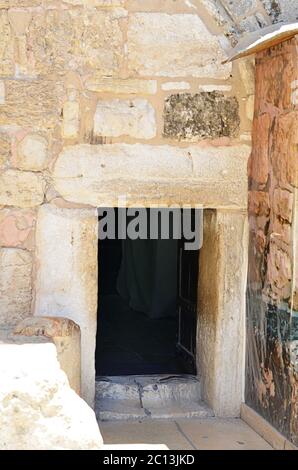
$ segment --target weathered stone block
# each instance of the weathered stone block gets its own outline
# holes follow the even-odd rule
[[[292,222],[294,207],[293,202],[294,204],[294,194],[286,190],[283,190],[279,188],[274,190],[273,199],[273,209],[275,214],[280,220],[284,220],[290,223]]]
[[[55,165],[53,175],[54,187],[67,201],[89,204],[96,207],[117,206],[119,197],[123,194],[127,195],[127,202],[133,204],[148,204],[152,203],[167,204],[182,203],[202,204],[208,207],[247,207],[247,159],[250,151],[249,147],[245,145],[221,147],[195,147],[179,148],[167,145],[157,146],[137,144],[133,145],[125,144],[107,144],[105,145],[79,145],[66,148],[60,154]]]
[[[32,250],[34,246],[34,236],[36,215],[34,211],[25,209],[2,209],[0,212],[0,246],[5,247],[17,247]]]
[[[119,18],[126,14],[125,10],[113,9],[109,10],[75,9],[68,10],[43,10],[35,14],[30,26],[29,38],[35,62],[35,71],[40,74],[45,74],[68,69],[80,71],[96,69],[97,73],[106,76],[112,76],[118,73],[123,53],[122,41],[123,37],[119,24]]]
[[[222,65],[221,63],[224,59],[224,54],[220,42],[219,37],[211,34],[202,21],[197,15],[189,14],[143,13],[137,13],[129,16],[128,31],[128,66],[131,73],[136,73],[143,76],[156,76],[181,77],[190,76],[227,79],[231,71],[231,64]]]
[[[11,146],[10,139],[8,135],[3,133],[0,133],[0,169],[3,169],[7,163],[9,159],[11,151]]]
[[[16,165],[18,169],[29,171],[41,171],[47,167],[49,162],[48,143],[46,139],[42,136],[37,134],[28,134],[19,142],[17,152],[17,161]]]
[[[157,82],[154,80],[126,79],[120,79],[107,77],[103,77],[99,74],[100,75],[95,74],[87,79],[85,83],[86,88],[91,91],[103,93],[108,92],[106,93],[141,94],[155,94],[157,90]]]
[[[0,81],[0,105],[3,105],[5,102],[5,83],[4,81]]]
[[[102,445],[102,440],[94,412],[88,406],[69,386],[66,375],[59,366],[55,345],[40,338],[31,339],[20,337],[10,344],[0,343],[0,375],[6,379],[1,381],[0,398],[0,450],[99,450]]]
[[[224,1],[224,3],[227,9],[232,15],[234,18],[238,19],[238,17],[241,17],[247,13],[251,10],[255,8],[257,8],[258,4],[257,0],[230,0],[228,1]]]
[[[96,112],[94,118],[94,134],[97,136],[111,136],[115,137],[123,135],[127,135],[135,138],[148,139],[155,137],[156,133],[155,111],[152,105],[146,100],[141,99],[129,100],[120,100],[105,101],[99,101],[97,105]]]
[[[287,252],[277,246],[273,237],[271,239],[268,257],[267,278],[268,294],[274,298],[278,302],[284,300],[289,299],[291,292],[292,266],[291,258]]]
[[[279,182],[284,183],[289,183],[298,188],[298,132],[297,128],[298,114],[296,111],[280,115],[277,119],[273,134],[272,161],[273,171]]]
[[[0,248],[0,321],[1,325],[12,325],[31,315],[32,289],[31,281],[32,265],[32,254],[22,249],[8,248]]]
[[[7,170],[0,175],[0,205],[16,206],[21,208],[32,207],[39,205],[43,202],[44,196],[44,182],[41,176],[31,172],[23,172],[15,170]]]
[[[63,88],[59,81],[45,80],[6,80],[6,97],[5,104],[0,106],[0,125],[17,125],[30,128],[49,130],[54,128],[59,124],[62,104]]]
[[[166,82],[161,85],[162,90],[166,91],[171,90],[186,90],[191,88],[189,83],[187,82],[182,81],[180,82]]]
[[[78,137],[80,125],[80,105],[78,101],[67,101],[63,107],[63,115],[62,136],[65,138],[72,139]]]
[[[164,135],[171,138],[184,139],[214,138],[226,136],[231,137],[238,135],[240,120],[238,103],[236,98],[232,97],[225,97],[222,93],[214,92],[203,92],[193,95],[188,93],[172,95],[166,99],[164,111]]]
[[[254,119],[253,130],[252,153],[249,168],[249,176],[255,181],[260,184],[264,184],[267,182],[269,171],[269,133],[271,121],[269,114],[262,114],[262,115]]]
[[[82,396],[90,406],[94,405],[95,378],[94,359],[95,348],[97,313],[97,290],[98,286],[97,269],[97,248],[98,244],[97,233],[98,216],[96,210],[62,209],[49,205],[42,205],[38,212],[36,231],[37,262],[39,266],[35,286],[35,292],[36,298],[34,315],[39,316],[56,316],[69,318],[78,324],[81,330],[82,372]]]
[[[8,18],[7,10],[0,10],[0,35],[1,39],[0,46],[0,76],[8,76],[14,74],[14,56],[13,41],[13,37]]]
[[[64,3],[66,3],[74,5],[95,6],[99,6],[108,7],[112,6],[112,7],[116,6],[120,6],[123,5],[125,0],[63,0]]]
[[[248,196],[248,208],[249,212],[251,215],[262,216],[268,216],[270,212],[270,206],[269,193],[260,191],[249,191]]]
[[[72,389],[79,395],[81,390],[81,341],[80,328],[76,323],[69,319],[61,317],[35,317],[27,318],[18,323],[14,330],[14,335],[28,336],[29,337],[41,336],[52,339],[57,349],[57,357],[60,364],[61,368],[65,373]]]

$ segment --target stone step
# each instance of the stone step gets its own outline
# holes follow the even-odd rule
[[[202,418],[213,417],[214,413],[202,402],[190,402],[183,405],[174,402],[166,407],[156,407],[145,408],[139,403],[128,400],[118,400],[106,398],[100,401],[96,407],[96,416],[99,421],[123,420],[130,421],[136,420],[141,421],[151,419],[173,419],[188,418]]]
[[[196,377],[188,375],[181,375],[177,376],[169,375],[152,375],[149,376],[99,377],[96,382],[96,411],[97,419],[102,421],[113,420],[135,420],[158,419],[201,418],[214,416],[213,412],[200,400],[200,384]]]
[[[99,377],[96,381],[96,399],[112,398],[124,400],[136,399],[140,396],[146,404],[156,404],[166,405],[167,402],[177,401],[183,403],[186,401],[197,401],[201,399],[200,383],[196,377],[191,375],[148,375],[144,376],[130,376],[108,377]]]

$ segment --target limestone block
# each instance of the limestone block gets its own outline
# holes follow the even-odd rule
[[[133,145],[123,144],[89,145],[85,144],[65,148],[57,158],[53,173],[54,189],[68,201],[87,204],[97,207],[117,206],[119,197],[125,194],[128,203],[148,205],[152,203],[167,204],[176,204],[181,202],[193,204],[202,204],[208,207],[247,207],[247,161],[250,150],[250,146],[244,145],[214,147],[208,146],[201,147],[197,146],[182,148],[167,145],[157,146],[138,144]]]
[[[6,10],[0,10],[0,35],[1,39],[0,46],[0,76],[8,76],[14,74],[14,57],[13,40],[13,36],[8,19],[8,15]]]
[[[47,10],[41,10],[35,14],[29,29],[29,38],[35,62],[35,71],[39,74],[47,74],[56,71],[75,70],[80,73],[86,70],[95,70],[103,76],[115,76],[119,71],[123,53],[123,35],[119,23],[119,18],[127,13],[122,9],[96,10],[92,8],[75,9]]]
[[[65,374],[60,368],[56,355],[55,345],[37,338],[29,343],[20,339],[17,344],[0,343],[0,374],[1,378],[0,397],[0,450],[93,450],[100,449],[102,445],[102,440],[93,410],[70,388]]]
[[[290,223],[292,222],[294,206],[293,207],[294,198],[294,194],[288,191],[278,188],[274,190],[273,199],[273,209],[275,214],[281,219],[286,221]]]
[[[156,133],[155,111],[152,105],[146,100],[141,99],[129,100],[122,100],[117,99],[109,101],[99,101],[97,104],[94,120],[94,134],[97,136],[111,136],[115,137],[123,135],[127,135],[135,138],[148,139],[155,137]]]
[[[8,135],[4,133],[0,133],[0,169],[3,169],[7,163],[9,159],[11,151],[11,144],[10,139]]]
[[[87,79],[85,83],[86,88],[91,91],[98,92],[116,93],[131,94],[147,94],[151,95],[156,93],[157,89],[157,84],[156,80],[125,79],[121,79],[106,77],[102,77],[101,74],[94,74]]]
[[[244,353],[245,337],[245,298],[247,274],[247,259],[248,227],[246,214],[243,213],[205,210],[204,215],[204,239],[203,246],[200,252],[199,295],[198,304],[198,355],[199,373],[201,377],[202,397],[212,408],[217,416],[236,417],[240,415],[240,407],[243,400],[243,374],[245,357]]]
[[[65,138],[75,138],[78,136],[80,123],[80,107],[79,102],[75,101],[67,101],[63,107],[63,117],[62,136]]]
[[[239,61],[238,60],[238,65],[241,78],[247,95],[249,96],[254,94],[255,92],[255,69],[253,61],[251,58],[245,58]]]
[[[196,94],[185,93],[175,94],[168,97],[165,102],[164,113],[164,136],[172,138],[194,140],[205,138],[231,137],[238,135],[240,121],[238,100],[234,97],[225,97],[223,93],[215,92],[204,92]]]
[[[220,38],[210,33],[200,18],[193,14],[175,14],[171,15],[164,13],[137,13],[130,15],[128,25],[128,66],[131,73],[136,73],[142,76],[148,76],[183,77],[188,76],[224,79],[229,77],[231,70],[231,65],[222,65],[225,56],[220,42]]]
[[[0,105],[4,104],[5,102],[5,83],[4,81],[0,81]]]
[[[250,95],[247,99],[246,104],[246,114],[249,120],[252,121],[254,117],[254,102],[255,98],[254,95]]]
[[[237,19],[242,16],[244,15],[251,10],[257,8],[258,4],[258,0],[230,0],[224,2],[226,6],[226,7],[232,16]]]
[[[161,85],[162,90],[166,91],[171,90],[183,90],[190,89],[190,84],[187,82],[181,81],[183,82],[166,82]]]
[[[36,255],[38,268],[36,276],[35,291],[36,302],[34,312],[36,316],[52,316],[54,311],[56,316],[69,318],[78,324],[81,330],[82,370],[82,396],[92,407],[94,401],[95,379],[95,367],[94,363],[97,313],[97,229],[98,219],[96,210],[68,209],[63,209],[48,205],[42,205],[38,212],[36,232]]]
[[[66,3],[74,5],[95,6],[99,6],[108,7],[112,6],[112,7],[116,6],[120,6],[123,5],[125,0],[63,0],[64,3]]]
[[[24,172],[16,170],[7,170],[0,174],[0,205],[16,206],[22,208],[27,208],[36,206],[42,204],[44,197],[44,191],[45,185],[41,176],[31,172]]]
[[[13,247],[17,247],[29,250],[33,250],[34,246],[34,239],[36,214],[33,210],[8,208],[0,210],[0,246],[9,248]]]
[[[28,134],[19,142],[17,152],[17,168],[22,170],[29,171],[41,171],[47,167],[49,160],[48,145],[47,141],[44,137],[37,134]]]
[[[32,254],[22,249],[8,248],[0,248],[0,325],[8,325],[13,324],[31,315],[32,288],[31,284],[32,262]]]
[[[14,335],[29,336],[27,337],[38,336],[42,336],[52,339],[57,349],[57,357],[60,364],[61,368],[65,373],[72,389],[79,395],[81,391],[81,338],[79,326],[74,322],[66,318],[52,317],[32,317],[24,320],[17,325],[14,330]]]
[[[5,104],[0,106],[0,125],[18,125],[24,127],[47,130],[54,129],[60,121],[62,98],[64,92],[62,84],[58,81],[50,80],[6,80],[6,97]]]

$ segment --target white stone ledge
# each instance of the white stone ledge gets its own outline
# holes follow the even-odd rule
[[[245,208],[247,204],[247,161],[250,151],[250,146],[242,145],[215,147],[194,147],[180,148],[167,145],[161,146],[154,146],[142,144],[120,144],[92,145],[84,144],[66,148],[60,154],[56,162],[53,174],[53,183],[57,192],[67,201],[94,206],[118,205],[117,200],[119,196],[126,195],[128,203],[135,205],[142,204],[148,205],[156,203],[168,205],[176,203],[201,204],[205,207],[212,207]]]

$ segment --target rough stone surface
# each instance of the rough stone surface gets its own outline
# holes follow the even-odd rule
[[[11,151],[11,144],[10,139],[8,135],[4,133],[0,133],[0,170],[4,168],[7,164],[10,157]]]
[[[269,173],[269,133],[271,121],[269,114],[263,114],[255,118],[253,126],[253,133],[252,154],[251,161],[249,167],[249,176],[256,182],[264,185],[267,181]]]
[[[270,212],[270,202],[269,195],[267,192],[257,191],[251,191],[249,192],[248,207],[249,213],[253,215],[262,216],[268,216]]]
[[[291,292],[292,268],[291,258],[287,252],[277,246],[273,238],[270,243],[268,259],[267,286],[269,296],[274,298],[281,299],[289,299]]]
[[[157,89],[157,82],[154,80],[126,79],[121,79],[106,77],[102,77],[95,74],[87,79],[85,85],[88,90],[101,93],[104,92],[110,93],[137,94],[147,94],[151,95],[156,93]]]
[[[37,134],[28,134],[22,139],[18,145],[17,156],[17,168],[22,170],[29,171],[41,171],[47,167],[49,161],[48,146],[48,142],[44,137]]]
[[[188,93],[172,95],[166,99],[164,113],[164,135],[171,138],[184,139],[214,138],[227,136],[232,137],[236,136],[239,130],[240,119],[239,116],[239,107],[236,97],[225,97],[222,93],[216,92],[203,92],[193,95]]]
[[[39,210],[38,215],[36,233],[37,260],[39,267],[36,280],[35,291],[36,300],[34,315],[39,316],[56,316],[69,318],[78,324],[81,330],[82,366],[82,396],[92,407],[94,403],[95,377],[95,367],[94,363],[97,311],[97,214],[96,210],[61,209],[48,205],[43,205]]]
[[[0,106],[0,125],[18,125],[30,128],[50,130],[56,127],[60,120],[61,108],[61,102],[62,88],[60,83],[52,80],[6,80],[6,97],[5,104]]]
[[[243,376],[245,329],[245,296],[247,269],[247,243],[248,235],[246,214],[225,212],[206,210],[204,214],[204,243],[200,251],[199,294],[198,345],[197,358],[199,366],[199,376],[201,377],[202,397],[214,411],[216,416],[223,416],[235,417],[239,416],[243,390]],[[221,370],[220,374],[215,372]]]
[[[119,6],[123,5],[125,0],[63,0],[65,4],[66,3],[73,5],[95,6],[101,6],[106,7],[115,6]]]
[[[148,101],[140,99],[130,100],[120,100],[105,101],[99,101],[97,105],[96,112],[94,118],[94,134],[97,136],[112,136],[117,137],[123,135],[127,135],[135,138],[148,139],[155,137],[156,133],[155,111],[151,104]]]
[[[31,284],[32,264],[32,254],[22,249],[6,248],[0,248],[0,321],[1,325],[7,325],[14,324],[22,319],[31,315],[32,288]]]
[[[60,368],[56,355],[56,349],[53,344],[45,342],[25,342],[21,344],[0,344],[0,373],[1,377],[0,404],[0,450],[93,450],[100,449],[102,445],[102,440],[94,413],[88,406],[69,386],[66,376]]]
[[[114,9],[110,11],[88,9],[50,10],[42,10],[34,15],[29,31],[29,37],[35,62],[34,67],[35,73],[44,74],[67,69],[79,71],[86,68],[90,71],[94,69],[104,76],[112,76],[118,73],[122,55],[122,32],[119,25],[119,17],[125,15],[125,10]]]
[[[128,203],[147,205],[151,203],[168,204],[176,204],[180,202],[195,204],[202,204],[208,207],[246,207],[247,203],[247,160],[250,149],[247,145],[220,147],[197,147],[179,148],[171,146],[154,146],[138,144],[133,145],[125,144],[108,144],[99,146],[89,145],[80,145],[69,147],[60,154],[56,162],[53,174],[55,189],[68,201],[93,205],[95,207],[117,206],[121,195],[126,194]]]
[[[143,76],[157,76],[180,77],[189,76],[227,79],[231,70],[231,65],[220,65],[225,56],[217,36],[212,35],[207,29],[202,21],[197,15],[187,14],[178,14],[170,15],[163,13],[137,13],[129,16],[128,31],[128,65],[131,73],[137,73]]]
[[[7,170],[0,175],[0,205],[16,206],[21,208],[32,207],[39,205],[43,202],[44,196],[44,184],[41,176],[31,172],[23,172],[16,170]]]
[[[0,212],[0,247],[14,248],[18,247],[23,249],[32,250],[34,247],[34,239],[36,214],[34,210],[21,209],[2,209]]]
[[[275,213],[279,219],[284,220],[290,223],[292,222],[294,205],[293,207],[294,198],[294,194],[288,191],[280,189],[275,189],[273,197],[273,209]]]
[[[52,339],[57,349],[57,357],[62,370],[66,373],[71,388],[79,395],[81,390],[81,338],[79,326],[73,321],[66,318],[52,317],[30,317],[18,323],[14,330],[13,334],[16,335],[32,337],[41,336]]]
[[[14,71],[13,52],[13,39],[12,34],[9,23],[7,11],[3,10],[0,10],[0,35],[1,39],[0,50],[0,76],[8,76],[13,75]]]

